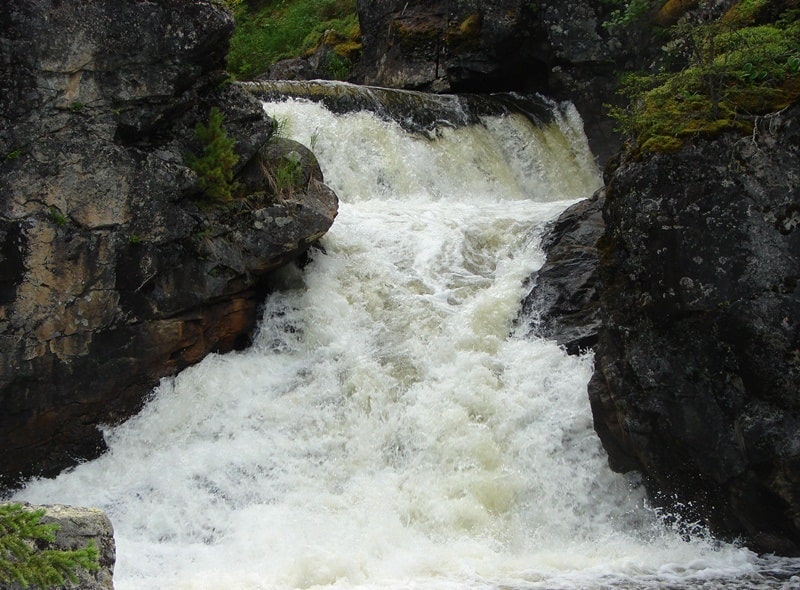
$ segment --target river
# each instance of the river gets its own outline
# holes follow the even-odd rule
[[[456,128],[443,125],[427,136],[408,132],[395,123],[365,111],[334,115],[319,104],[293,99],[264,104],[286,135],[314,148],[328,183],[341,198],[340,215],[304,269],[289,267],[280,274],[282,288],[267,299],[254,345],[246,351],[211,357],[161,384],[140,416],[105,431],[109,452],[52,480],[31,481],[15,498],[40,503],[69,503],[102,507],[114,522],[118,556],[115,578],[116,590],[378,589],[407,590],[515,589],[788,588],[800,586],[796,561],[759,557],[746,548],[719,542],[687,522],[680,532],[648,505],[637,479],[612,473],[593,427],[585,388],[593,367],[591,356],[569,357],[552,342],[513,334],[525,279],[544,262],[539,241],[544,227],[574,200],[590,195],[601,182],[575,109],[554,104],[554,122],[536,127],[520,115],[482,117],[480,123]]]

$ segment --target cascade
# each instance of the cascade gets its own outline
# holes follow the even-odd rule
[[[36,503],[71,503],[105,508],[115,525],[118,559],[114,581],[117,590],[346,588],[427,589],[783,588],[799,582],[794,561],[759,557],[746,548],[719,542],[685,524],[678,531],[649,506],[636,479],[612,473],[593,428],[586,392],[592,357],[570,357],[549,340],[527,340],[511,333],[526,277],[544,262],[539,240],[545,226],[573,201],[591,194],[601,183],[574,107],[547,103],[548,117],[530,117],[532,109],[503,106],[471,110],[470,101],[442,98],[435,122],[402,125],[412,107],[327,109],[326,103],[277,92],[263,97],[265,110],[281,122],[282,133],[313,148],[327,180],[342,200],[338,219],[304,269],[284,268],[281,289],[267,299],[254,345],[244,352],[213,356],[160,384],[140,416],[105,431],[109,452],[56,478],[31,482],[16,498]],[[357,93],[351,87],[326,83],[334,94]],[[402,92],[377,104],[405,103]]]

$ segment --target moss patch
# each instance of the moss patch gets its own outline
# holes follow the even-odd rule
[[[480,35],[482,28],[482,18],[480,14],[476,12],[470,14],[460,22],[453,23],[447,29],[445,38],[447,46],[451,51],[458,52],[469,51],[477,48],[480,44]]]
[[[611,114],[620,124],[621,130],[633,137],[643,151],[670,151],[676,149],[677,143],[694,136],[711,136],[729,130],[749,133],[757,117],[783,108],[800,100],[800,11],[795,9],[782,10],[788,3],[766,0],[744,0],[737,3],[718,21],[699,25],[677,25],[672,31],[673,40],[691,49],[687,64],[679,71],[654,74],[630,74],[622,81],[623,92],[631,99],[628,108],[612,109]],[[765,22],[765,15],[778,15]]]
[[[233,10],[237,23],[228,56],[228,70],[238,79],[250,79],[267,71],[272,64],[281,59],[301,56],[319,45],[327,31],[332,31],[356,43],[361,38],[355,0],[245,0],[237,3]]]

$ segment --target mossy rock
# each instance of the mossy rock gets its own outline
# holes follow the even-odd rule
[[[432,17],[429,18],[417,17],[412,19],[397,19],[391,23],[391,31],[397,44],[412,49],[416,49],[427,44],[434,43],[440,39],[442,32],[442,24],[440,20]]]
[[[348,59],[352,61],[356,61],[362,49],[362,44],[359,42],[349,40],[335,44],[332,48],[335,54]]]
[[[446,32],[445,39],[448,48],[452,51],[458,53],[477,49],[480,45],[480,35],[482,28],[482,18],[480,14],[476,12],[471,14],[458,23],[451,23]]]
[[[662,27],[672,26],[685,14],[690,10],[694,8],[699,4],[699,0],[668,0],[659,10],[654,20],[655,24]]]
[[[644,142],[639,149],[643,153],[673,153],[678,151],[683,145],[683,140],[669,136],[657,135],[651,137]]]

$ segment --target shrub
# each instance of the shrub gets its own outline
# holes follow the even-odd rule
[[[80,569],[95,571],[99,568],[99,553],[95,545],[91,543],[82,549],[72,551],[43,548],[55,540],[55,533],[59,528],[57,524],[43,524],[39,521],[46,511],[42,510],[28,511],[19,504],[0,504],[0,584],[4,587],[8,584],[16,582],[24,587],[35,586],[42,588],[61,586],[68,580],[76,582],[75,572]]]
[[[319,43],[326,31],[332,30],[347,38],[358,37],[359,31],[355,0],[295,0],[290,2],[242,2],[234,11],[237,23],[228,55],[228,70],[238,79],[248,79],[265,72],[276,60],[301,56]]]
[[[629,26],[640,21],[653,9],[656,4],[659,6],[665,2],[655,2],[652,0],[604,0],[603,4],[607,5],[611,10],[606,21],[602,24],[604,28],[611,29],[622,26]]]
[[[232,199],[237,186],[233,179],[233,171],[239,157],[233,151],[234,140],[228,136],[222,125],[223,121],[223,116],[217,108],[213,107],[210,112],[208,124],[199,123],[195,129],[196,136],[203,146],[203,152],[201,156],[191,154],[187,156],[187,164],[198,176],[198,183],[208,200],[216,202],[226,202]]]
[[[628,75],[623,79],[622,92],[631,99],[628,108],[611,108],[611,114],[618,122],[622,131],[636,139],[642,150],[660,151],[657,146],[668,146],[672,150],[684,139],[698,135],[713,135],[726,130],[750,131],[756,117],[784,108],[800,99],[800,20],[796,11],[788,11],[771,22],[758,22],[757,15],[770,6],[770,0],[744,0],[734,5],[720,20],[709,23],[683,23],[673,28],[671,48],[680,48],[686,63],[678,72]]]

